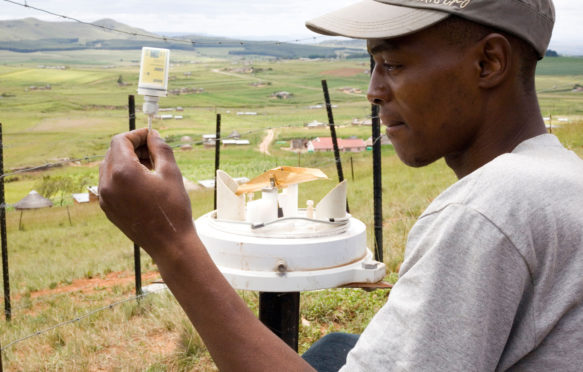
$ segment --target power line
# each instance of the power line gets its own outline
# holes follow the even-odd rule
[[[255,42],[253,43],[235,40],[231,41],[202,42],[189,39],[164,36],[159,36],[137,32],[126,31],[85,21],[72,17],[30,5],[25,2],[23,3],[11,0],[3,0],[3,1],[16,5],[27,8],[57,17],[104,30],[136,37],[140,37],[167,42],[171,41],[173,42],[189,44],[193,46],[200,45],[223,45],[227,46],[232,45],[256,45],[260,44],[267,45],[279,45],[293,43],[297,43],[316,40],[326,36],[317,36],[301,39],[295,39],[287,41],[278,41],[272,42],[268,41],[264,42]]]

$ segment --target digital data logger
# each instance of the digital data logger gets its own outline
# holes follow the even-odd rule
[[[159,97],[167,97],[170,51],[171,50],[158,48],[143,47],[142,51],[138,89],[138,94],[144,95],[143,112],[148,115],[148,129],[151,131],[152,119],[158,110],[158,103]]]

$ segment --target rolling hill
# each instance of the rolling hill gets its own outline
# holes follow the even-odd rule
[[[121,50],[138,49],[147,44],[148,46],[184,50],[195,50],[200,47],[209,48],[227,48],[230,55],[253,55],[270,56],[280,58],[318,58],[335,57],[340,53],[347,55],[358,53],[362,53],[362,49],[349,46],[331,46],[288,43],[278,43],[274,41],[250,41],[218,37],[194,35],[184,36],[185,42],[170,40],[166,41],[153,39],[147,36],[160,36],[153,33],[117,22],[111,19],[105,19],[97,21],[92,24],[86,24],[75,22],[51,22],[43,21],[33,18],[16,20],[0,21],[0,50],[6,50],[23,53],[47,51],[57,51],[91,49],[112,50]],[[111,31],[106,28],[124,31],[125,33]],[[187,40],[196,40],[196,43],[191,43]]]
[[[131,35],[126,35],[114,32],[89,25],[70,21],[66,22],[51,22],[43,21],[33,18],[26,18],[24,19],[0,21],[0,42],[23,41],[27,41],[49,39],[78,39],[82,41],[119,39],[131,39]],[[156,35],[144,30],[128,26],[110,19],[103,19],[92,23],[94,25],[117,29],[125,32],[145,34],[154,36]]]

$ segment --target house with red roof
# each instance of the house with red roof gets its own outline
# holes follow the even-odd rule
[[[339,151],[346,152],[360,152],[366,150],[366,145],[364,141],[359,138],[355,138],[345,139],[337,138]],[[318,152],[333,151],[333,145],[331,137],[318,137],[313,140],[308,142],[307,148],[309,152]]]

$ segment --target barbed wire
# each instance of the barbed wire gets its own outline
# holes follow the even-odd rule
[[[127,31],[114,28],[85,21],[72,17],[37,7],[27,4],[26,2],[22,3],[11,0],[2,0],[4,1],[19,6],[27,8],[47,14],[64,19],[72,21],[89,26],[109,31],[136,37],[140,37],[167,42],[173,42],[189,44],[193,46],[199,45],[203,46],[214,45],[220,45],[224,46],[235,45],[279,45],[293,43],[297,43],[325,38],[327,36],[313,36],[308,38],[298,39],[294,39],[287,41],[275,41],[253,42],[233,40],[229,41],[203,42],[184,38],[160,36],[132,31]]]
[[[82,301],[91,303],[98,302],[102,302],[102,299],[91,299],[82,291],[92,288],[96,288],[95,283],[91,283],[80,287],[76,287],[74,290],[57,293],[46,295],[41,295],[32,297],[21,296],[17,301],[17,303],[25,303],[17,305],[11,304],[11,310],[14,315],[15,310],[19,310],[23,309],[27,310],[34,306],[41,304],[51,303],[55,299],[66,296],[71,296],[72,293],[75,293]],[[0,297],[0,308],[4,307],[4,298]],[[30,301],[29,304],[25,302]]]
[[[167,290],[166,286],[161,288],[156,289],[149,292],[127,298],[110,304],[91,311],[79,317],[62,322],[50,327],[40,330],[16,340],[10,342],[1,348],[0,352],[3,352],[14,345],[22,342],[31,338],[39,336],[69,324],[75,323],[80,321],[95,314],[108,309],[112,309],[118,305],[132,301],[141,299],[146,297],[152,294]]]
[[[94,155],[73,159],[68,159],[50,163],[48,161],[44,164],[20,169],[5,173],[0,176],[0,178],[5,178],[17,174],[31,172],[37,170],[46,168],[50,168],[73,162],[87,161],[99,158],[102,158],[106,155]]]

